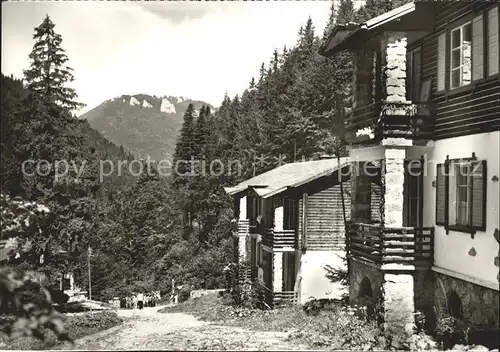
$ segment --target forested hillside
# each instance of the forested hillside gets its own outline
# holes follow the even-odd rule
[[[344,151],[342,140],[343,118],[350,108],[352,63],[351,54],[343,53],[330,60],[318,55],[319,44],[333,24],[365,19],[399,5],[402,1],[376,1],[369,7],[354,12],[352,0],[341,0],[332,12],[328,26],[318,34],[310,18],[298,29],[297,42],[293,47],[276,49],[270,56],[270,61],[262,64],[259,77],[250,80],[248,89],[234,97],[224,96],[219,110],[215,114],[205,105],[197,117],[192,104],[187,107],[174,155],[181,173],[165,176],[161,168],[153,165],[149,173],[133,176],[126,172],[121,175],[113,173],[100,182],[98,170],[102,159],[131,160],[122,149],[112,144],[69,112],[77,104],[75,93],[60,86],[71,78],[49,80],[49,86],[41,87],[37,78],[46,66],[39,67],[40,62],[61,62],[60,58],[39,57],[25,73],[25,89],[20,81],[2,76],[2,183],[2,193],[46,205],[51,211],[41,217],[35,228],[9,227],[9,232],[2,231],[2,236],[23,238],[15,248],[25,254],[11,262],[19,268],[26,266],[51,273],[71,270],[76,273],[77,283],[85,289],[87,284],[87,249],[91,245],[93,255],[91,260],[93,291],[97,297],[104,299],[139,288],[169,290],[173,278],[180,284],[211,288],[219,286],[223,283],[223,269],[230,261],[232,202],[224,193],[223,187],[268,170],[282,163],[317,158],[324,154],[342,155]],[[71,172],[62,179],[57,179],[53,169],[45,176],[28,176],[21,173],[21,163],[26,159],[55,161],[63,159],[86,163],[84,178]],[[54,32],[54,24],[47,17],[38,29],[31,58],[36,58],[43,32],[59,39],[52,42],[57,48],[53,51],[62,55],[60,36]],[[2,198],[2,209],[12,208],[11,198]],[[241,162],[241,167],[228,168],[235,161]],[[59,70],[57,74],[69,74],[70,70]],[[191,166],[190,160],[204,161]],[[60,251],[68,253],[61,259]]]
[[[154,160],[171,159],[174,151],[177,135],[182,123],[182,116],[188,105],[192,102],[198,111],[205,103],[184,97],[164,96],[160,97],[143,94],[123,95],[106,101],[79,117],[86,119],[93,128],[103,134],[104,137],[113,142],[124,147],[138,158],[144,158],[148,156]]]

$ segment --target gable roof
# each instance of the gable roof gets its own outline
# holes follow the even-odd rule
[[[230,195],[235,195],[248,189],[252,188],[257,194],[263,198],[267,198],[280,193],[288,189],[297,187],[315,180],[324,176],[332,175],[339,167],[337,159],[325,159],[313,161],[286,164],[242,182],[234,187],[224,187],[225,191]],[[340,158],[340,169],[348,165],[349,158]]]
[[[361,42],[362,36],[373,30],[381,27],[389,23],[402,22],[407,22],[407,18],[404,16],[419,17],[426,11],[430,11],[429,7],[420,2],[411,2],[373,18],[363,23],[350,23],[343,25],[336,25],[327,39],[320,47],[319,52],[321,55],[328,56],[346,49],[348,49],[354,45],[358,45]],[[424,17],[421,25],[427,25],[425,18],[433,17],[429,15]],[[418,13],[415,12],[417,8]]]

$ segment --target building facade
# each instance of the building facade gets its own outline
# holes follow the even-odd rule
[[[274,306],[284,301],[298,303],[304,303],[311,299],[330,298],[339,298],[343,291],[343,286],[328,279],[328,269],[344,267],[345,235],[344,209],[348,220],[350,216],[350,197],[349,166],[346,158],[341,158],[339,167],[338,160],[332,159],[287,164],[243,182],[225,190],[235,199],[235,229],[233,233],[234,245],[234,262],[239,262],[243,268],[240,277],[250,279],[263,287],[268,294],[268,302]],[[340,192],[344,192],[344,202]]]
[[[348,253],[351,278],[350,297],[353,302],[364,299],[382,303],[386,328],[397,334],[406,331],[414,322],[413,313],[421,311],[435,318],[448,314],[471,325],[486,328],[499,328],[499,250],[498,233],[500,226],[500,107],[498,3],[483,1],[468,2],[420,2],[410,3],[363,23],[335,27],[320,50],[322,55],[330,57],[345,49],[355,54],[355,70],[353,86],[354,106],[348,118],[346,139],[350,146],[350,158],[353,165],[351,221],[348,232]]]

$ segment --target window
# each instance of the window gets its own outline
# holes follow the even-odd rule
[[[499,8],[500,7],[496,6],[487,12],[487,17],[488,39],[487,43],[488,49],[487,48],[488,56],[488,75],[490,76],[498,74],[500,70],[499,61]]]
[[[257,262],[257,265],[262,267],[263,265],[263,249],[262,242],[258,242]]]
[[[284,230],[292,230],[296,228],[296,224],[297,216],[296,212],[295,199],[285,198],[284,201]]]
[[[361,107],[371,103],[372,102],[373,86],[372,88],[373,80],[373,65],[374,57],[372,51],[359,51],[355,57],[356,72],[355,79],[355,101],[357,106]]]
[[[407,76],[408,82],[408,100],[419,101],[421,97],[420,93],[422,77],[421,74],[421,51],[420,47],[411,51],[407,54],[408,70],[410,74]]]
[[[437,62],[436,87],[438,92],[470,86],[473,82],[498,76],[500,69],[499,62],[498,17],[499,7],[497,5],[466,19],[451,25],[449,29],[438,35],[437,40],[438,51]]]
[[[257,243],[257,239],[255,238],[251,238],[251,266],[252,268],[256,266]]]
[[[486,223],[486,176],[487,172],[486,165],[486,161],[473,160],[450,160],[437,166],[436,187],[436,224],[444,226],[448,230],[453,230],[467,232],[474,234],[476,230],[485,231]]]
[[[454,222],[456,225],[460,225],[465,226],[470,225],[471,203],[471,188],[472,184],[471,179],[471,164],[455,164],[456,179],[456,197],[455,202],[456,208],[456,212],[451,212],[451,214],[457,214]]]
[[[451,31],[451,36],[450,73],[450,88],[454,89],[471,83],[472,75],[472,26],[471,22],[468,22]]]

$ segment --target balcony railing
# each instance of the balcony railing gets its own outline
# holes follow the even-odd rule
[[[291,248],[296,249],[296,234],[295,230],[275,230],[271,228],[266,228],[262,230],[262,244],[270,248],[277,249]]]
[[[276,308],[276,306],[291,304],[296,304],[298,300],[298,293],[294,291],[282,291],[280,292],[274,292],[273,295],[273,304]]]
[[[358,223],[352,223],[348,225],[347,246],[348,252],[351,257],[360,258],[378,264],[403,264],[412,265],[418,267],[430,267],[433,263],[434,227],[413,227],[391,228],[368,224]]]
[[[249,279],[253,281],[257,279],[258,277],[258,267],[256,266],[252,266],[251,263],[248,263],[247,266],[247,279]]]
[[[434,135],[434,124],[435,116],[433,104],[425,103],[418,103],[412,104],[408,103],[388,102],[383,102],[379,101],[370,104],[355,108],[347,117],[346,126],[346,141],[352,144],[361,143],[367,141],[375,141],[389,137],[399,137],[408,138],[416,140],[423,139],[432,139]]]
[[[237,231],[238,235],[243,236],[249,233],[249,220],[240,220],[242,219],[238,220],[238,226]]]
[[[274,291],[274,292],[264,285],[262,284],[258,284],[264,289],[265,299],[266,303],[271,307],[276,307],[285,305],[296,304],[298,301],[298,292],[294,291],[278,291],[280,292]]]

